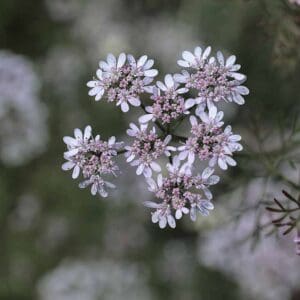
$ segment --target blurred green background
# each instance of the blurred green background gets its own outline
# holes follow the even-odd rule
[[[299,111],[300,77],[299,59],[300,55],[300,8],[283,0],[26,0],[0,0],[0,11],[0,147],[0,300],[53,299],[57,300],[136,299],[209,299],[214,300],[255,299],[278,299],[268,294],[273,287],[264,287],[259,291],[255,290],[255,277],[252,287],[246,286],[225,270],[206,265],[199,254],[202,237],[221,217],[222,211],[217,209],[209,219],[192,224],[189,220],[179,221],[176,230],[161,230],[151,222],[148,210],[142,206],[142,201],[152,199],[142,178],[136,178],[134,168],[128,167],[117,181],[119,189],[105,200],[91,196],[89,190],[79,190],[75,181],[61,169],[65,147],[62,136],[72,135],[73,128],[91,124],[94,131],[106,138],[113,135],[123,140],[128,123],[141,114],[133,110],[125,115],[117,108],[104,102],[99,103],[88,97],[86,83],[94,74],[99,60],[105,58],[108,51],[117,54],[123,51],[139,56],[145,54],[153,58],[162,78],[164,73],[179,71],[175,63],[183,50],[210,45],[216,50],[222,50],[226,55],[235,54],[249,80],[246,84],[251,92],[243,107],[229,106],[226,118],[253,149],[258,149],[262,139],[268,143],[268,136],[274,143],[273,133],[291,126]],[[249,149],[238,159],[240,166],[230,171],[214,191],[216,207],[230,193],[257,176],[268,176],[256,165]],[[286,299],[300,299],[297,288],[289,282],[282,282]],[[294,278],[300,282],[298,258]],[[266,272],[265,277],[272,282],[274,274]],[[281,187],[275,185],[272,192],[280,192]]]

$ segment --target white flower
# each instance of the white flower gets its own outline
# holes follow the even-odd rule
[[[209,211],[214,209],[214,205],[209,201],[204,199],[202,200],[198,200],[191,204],[190,215],[190,217],[192,221],[196,221],[197,216],[196,211],[200,212],[200,214],[204,216],[208,216],[209,215]]]
[[[155,62],[144,55],[137,60],[131,55],[126,55],[125,53],[121,53],[117,59],[114,55],[108,53],[107,61],[100,61],[99,68],[96,73],[97,77],[93,80],[88,82],[86,85],[92,89],[88,92],[90,96],[95,96],[95,100],[98,101],[106,94],[108,102],[115,102],[117,106],[120,106],[123,112],[128,112],[129,108],[129,104],[136,107],[141,105],[140,94],[141,94],[150,90],[149,85],[153,80],[153,79],[159,72],[155,69],[151,69],[151,68]]]
[[[172,119],[176,119],[181,116],[185,114],[190,114],[189,109],[196,104],[195,99],[188,99],[186,102],[181,95],[189,91],[184,87],[180,87],[178,82],[176,82],[171,74],[167,74],[164,79],[164,83],[160,81],[156,82],[157,87],[152,87],[152,94],[151,98],[153,101],[153,106],[147,106],[145,110],[147,113],[139,118],[139,123],[147,123],[150,121],[155,122],[153,121],[159,120],[163,123],[170,123]]]
[[[197,68],[203,66],[203,65],[209,57],[211,52],[211,48],[210,46],[205,49],[204,48],[204,52],[201,47],[200,48],[199,46],[194,49],[194,53],[193,53],[189,51],[183,51],[182,56],[183,60],[178,60],[177,62],[179,66],[187,68],[191,67],[192,68]]]
[[[176,222],[174,217],[172,216],[170,206],[164,203],[158,204],[154,202],[147,201],[143,204],[147,207],[151,208],[155,208],[157,210],[153,213],[152,214],[152,218],[151,218],[153,223],[158,223],[160,228],[163,229],[168,225],[172,228],[176,228]]]
[[[116,176],[119,169],[114,160],[114,158],[117,154],[119,149],[123,146],[123,142],[116,142],[116,138],[114,136],[110,137],[108,141],[104,141],[100,139],[100,135],[96,135],[95,139],[92,135],[92,130],[91,126],[86,126],[84,132],[77,128],[74,131],[75,138],[66,135],[63,139],[67,146],[68,151],[64,153],[64,157],[67,161],[62,166],[62,170],[67,171],[73,169],[72,178],[75,179],[79,177],[81,171],[85,180],[79,184],[80,189],[91,185],[91,191],[92,195],[98,194],[103,197],[107,197],[107,193],[106,188],[114,188],[115,186],[111,183],[103,179],[103,176],[108,175]]]
[[[165,156],[170,156],[170,151],[176,151],[176,147],[168,146],[168,144],[171,140],[171,135],[169,135],[163,140],[159,138],[154,127],[149,131],[147,129],[148,125],[142,124],[139,129],[135,124],[131,123],[130,125],[130,129],[127,130],[127,134],[135,139],[132,145],[124,147],[127,151],[124,156],[127,157],[127,161],[133,166],[137,166],[136,174],[139,175],[143,174],[146,177],[152,177],[152,170],[156,172],[161,172],[161,166],[155,161],[163,154],[167,155]]]
[[[107,181],[104,181],[100,176],[96,175],[92,175],[90,178],[84,181],[79,184],[79,188],[85,188],[90,185],[91,185],[91,193],[94,197],[98,192],[101,197],[107,197],[108,195],[107,190],[106,192],[106,187],[111,189],[115,189],[113,188],[117,187],[113,184]]]
[[[202,55],[201,47],[196,47],[194,53],[194,54],[188,51],[183,52],[183,60],[179,60],[178,64],[183,67],[192,69],[190,73],[184,69],[180,74],[175,74],[174,77],[177,82],[184,83],[188,89],[194,89],[198,91],[198,96],[195,100],[199,106],[199,110],[204,110],[206,105],[210,103],[222,101],[229,102],[234,102],[240,105],[244,104],[244,96],[249,94],[248,88],[242,85],[246,80],[246,75],[236,72],[242,67],[238,64],[235,64],[237,58],[233,55],[229,56],[226,60],[221,52],[218,50],[216,57],[211,57],[208,59],[211,51],[210,47],[206,48]]]
[[[212,167],[218,164],[221,169],[226,170],[227,170],[228,166],[236,166],[236,162],[232,157],[232,153],[237,151],[241,151],[243,149],[242,145],[237,142],[241,140],[241,136],[233,134],[232,131],[231,126],[228,125],[225,129],[224,132],[225,137],[221,147],[220,147],[219,151],[215,152],[213,156],[209,162],[209,166]]]

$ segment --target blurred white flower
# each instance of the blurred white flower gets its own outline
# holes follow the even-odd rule
[[[46,122],[47,112],[46,107],[40,102],[38,93],[39,91],[39,80],[30,61],[24,57],[5,51],[0,51],[0,121],[1,125],[0,140],[0,157],[3,162],[8,165],[20,165],[31,159],[42,152],[46,148],[46,144],[48,137]]]
[[[47,274],[38,282],[37,289],[40,300],[103,300],[114,300],[118,299],[129,300],[148,300],[152,299],[147,282],[146,274],[135,264],[131,264],[124,262],[118,262],[107,260],[98,260],[78,261],[64,261],[56,268]]]
[[[244,198],[243,202],[248,209],[244,208],[239,220],[235,222],[228,223],[210,231],[206,231],[205,238],[199,238],[199,256],[201,263],[207,266],[219,269],[231,276],[239,283],[242,289],[243,296],[249,296],[254,299],[273,300],[289,299],[293,291],[298,290],[300,278],[299,263],[299,257],[295,255],[293,245],[285,239],[274,236],[267,237],[262,230],[261,235],[261,239],[253,250],[253,231],[260,225],[262,229],[271,219],[267,215],[260,217],[261,211],[259,205],[263,193],[274,192],[274,184],[270,185],[266,188],[266,181],[258,180],[254,180],[242,194]],[[226,210],[221,212],[224,221],[226,214],[232,216],[232,211],[237,211],[240,204],[237,198],[233,194],[232,203],[227,203]]]
[[[292,4],[296,4],[296,5],[300,6],[300,0],[290,0],[288,1]]]
[[[45,4],[51,18],[55,21],[69,21],[75,18],[80,12],[81,4],[79,0],[45,0]]]
[[[75,48],[71,47],[56,46],[49,50],[45,59],[42,64],[43,70],[43,76],[46,84],[49,84],[51,91],[57,95],[61,96],[66,101],[73,101],[74,104],[74,99],[78,94],[78,90],[75,86],[81,86],[81,83],[78,82],[80,77],[83,73],[85,69],[85,65],[82,57],[79,52]]]

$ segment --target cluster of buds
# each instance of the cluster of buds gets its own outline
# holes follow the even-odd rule
[[[138,118],[139,124],[130,123],[127,133],[132,139],[132,143],[128,145],[116,141],[115,137],[111,137],[107,142],[101,140],[99,135],[93,138],[90,125],[86,127],[83,134],[79,129],[75,129],[75,138],[65,137],[64,142],[69,146],[64,158],[68,161],[62,165],[64,170],[73,169],[72,177],[77,178],[81,170],[85,180],[78,186],[85,187],[91,184],[91,193],[107,197],[107,189],[115,186],[106,180],[106,176],[118,176],[119,170],[115,160],[118,154],[123,154],[130,165],[136,167],[136,174],[144,176],[150,192],[154,194],[156,201],[146,201],[144,205],[154,210],[152,214],[152,221],[159,224],[159,227],[164,228],[168,225],[173,229],[176,225],[176,221],[186,214],[195,222],[198,213],[206,217],[214,207],[211,201],[213,197],[209,186],[219,183],[219,176],[213,174],[217,166],[224,170],[236,165],[236,161],[232,158],[234,152],[242,150],[241,137],[232,132],[231,126],[223,127],[223,112],[216,109],[219,102],[233,102],[240,105],[244,104],[244,96],[250,92],[243,84],[247,76],[237,72],[241,65],[235,64],[236,56],[229,56],[226,60],[220,51],[215,57],[211,55],[211,46],[203,50],[197,46],[193,53],[185,50],[177,64],[184,68],[179,74],[167,74],[164,78],[164,82],[158,81],[151,85],[158,71],[152,68],[154,61],[145,55],[136,60],[133,56],[122,53],[117,58],[110,53],[107,57],[107,61],[100,61],[99,68],[96,73],[97,77],[87,83],[90,88],[89,95],[94,96],[96,101],[105,97],[107,101],[121,107],[124,113],[129,112],[129,105],[142,108],[143,114]],[[189,136],[178,134],[184,121],[190,125]]]

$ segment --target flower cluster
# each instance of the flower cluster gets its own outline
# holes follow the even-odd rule
[[[160,81],[157,82],[157,87],[153,87],[152,92],[151,98],[153,102],[152,106],[147,106],[145,110],[147,113],[139,118],[140,123],[146,123],[150,121],[154,121],[159,120],[162,124],[166,124],[171,123],[172,120],[176,120],[184,114],[189,114],[188,109],[195,104],[193,103],[191,106],[190,101],[186,101],[181,95],[187,92],[189,90],[186,88],[178,88],[179,84],[175,81],[172,75],[169,74],[165,76],[165,84]]]
[[[129,112],[129,104],[136,107],[141,105],[140,94],[149,91],[148,85],[153,81],[153,79],[159,72],[155,69],[151,69],[154,63],[154,61],[145,55],[141,57],[136,61],[132,55],[126,55],[125,53],[121,53],[117,60],[114,55],[108,53],[107,62],[103,61],[100,61],[99,68],[96,73],[97,77],[93,80],[88,82],[86,85],[92,89],[88,92],[90,96],[95,96],[95,100],[98,101],[106,94],[108,102],[116,102],[116,106],[121,106],[121,110],[124,112]]]
[[[193,164],[196,156],[201,161],[209,160],[209,166],[214,167],[217,162],[221,169],[225,170],[229,167],[226,165],[235,166],[237,162],[231,157],[233,152],[242,150],[242,145],[236,142],[242,139],[239,135],[234,135],[231,130],[231,126],[227,126],[223,131],[222,127],[223,123],[221,120],[223,116],[223,112],[218,112],[215,106],[209,108],[209,113],[201,112],[200,117],[202,122],[198,123],[196,116],[190,116],[191,130],[191,135],[187,140],[183,146],[177,147],[180,151],[179,158],[183,160],[187,158],[189,164]]]
[[[62,166],[62,170],[69,170],[73,169],[72,178],[75,179],[80,176],[80,170],[85,180],[80,183],[79,187],[84,188],[91,185],[91,192],[94,196],[98,193],[103,197],[107,197],[108,194],[105,188],[114,188],[115,186],[111,183],[103,179],[103,175],[112,175],[116,176],[119,169],[114,159],[117,154],[118,149],[122,148],[122,143],[116,142],[116,137],[112,137],[107,141],[100,140],[100,135],[97,135],[94,139],[92,136],[92,130],[90,126],[86,126],[84,133],[79,129],[74,129],[74,134],[75,138],[67,136],[63,139],[68,148],[68,151],[64,153],[64,157],[67,161]]]
[[[135,138],[134,143],[130,146],[125,146],[126,151],[125,156],[127,158],[127,162],[130,162],[132,166],[138,166],[136,172],[137,176],[142,174],[146,177],[152,177],[152,170],[157,172],[161,172],[161,166],[155,161],[164,154],[167,156],[171,155],[170,151],[176,151],[176,148],[168,145],[171,139],[171,135],[168,135],[163,141],[157,134],[154,126],[148,133],[147,125],[141,125],[139,129],[135,124],[131,123],[130,125],[130,129],[127,130],[127,134]]]
[[[157,182],[151,178],[147,179],[149,187],[149,191],[154,192],[157,199],[161,200],[163,202],[159,203],[149,201],[145,202],[145,205],[150,208],[154,208],[155,212],[151,214],[153,223],[159,223],[159,228],[165,228],[167,224],[174,229],[176,225],[175,218],[180,220],[182,215],[190,213],[190,217],[194,222],[196,219],[196,211],[200,212],[204,216],[209,215],[209,211],[215,207],[213,205],[209,200],[213,198],[208,186],[218,183],[219,177],[215,175],[212,175],[215,169],[207,168],[201,174],[193,175],[188,165],[186,164],[181,165],[178,156],[175,156],[172,164],[167,164],[168,176],[164,178],[160,173],[157,178]],[[175,212],[175,217],[173,217],[173,212]]]
[[[207,47],[203,52],[200,47],[196,47],[193,54],[189,51],[183,51],[182,56],[183,60],[178,60],[178,65],[179,65],[192,71],[190,73],[184,69],[181,74],[175,74],[175,79],[179,82],[185,84],[185,87],[189,89],[195,89],[197,92],[196,102],[200,109],[204,109],[206,105],[222,101],[229,102],[234,102],[240,105],[244,104],[244,100],[243,96],[248,94],[249,90],[244,86],[241,86],[246,79],[246,75],[236,72],[242,67],[238,64],[235,64],[236,60],[236,57],[232,55],[225,60],[223,54],[219,51],[216,58],[211,56],[211,47]]]
[[[217,166],[224,170],[237,164],[233,157],[234,152],[242,150],[241,136],[233,133],[230,125],[223,127],[223,112],[218,110],[216,105],[221,101],[244,104],[244,96],[250,92],[243,84],[247,76],[237,72],[240,68],[234,55],[225,59],[221,52],[217,52],[216,57],[212,56],[210,47],[203,50],[197,46],[193,52],[184,51],[178,64],[185,69],[176,75],[168,74],[164,78],[164,82],[158,81],[150,85],[158,72],[152,68],[154,61],[145,55],[136,60],[133,56],[122,53],[117,58],[110,53],[107,57],[107,61],[100,61],[96,79],[88,82],[89,96],[95,96],[96,102],[105,96],[108,102],[115,102],[123,112],[128,112],[130,105],[141,108],[144,113],[139,118],[139,126],[131,122],[127,134],[131,140],[130,144],[117,143],[114,136],[107,142],[100,140],[100,136],[92,137],[90,125],[86,127],[84,133],[77,129],[75,131],[75,138],[65,137],[64,140],[68,147],[65,157],[68,161],[62,166],[64,170],[73,169],[73,178],[78,177],[81,170],[85,180],[79,187],[91,186],[92,195],[98,193],[102,196],[107,196],[106,188],[115,187],[105,180],[103,175],[117,175],[119,169],[114,160],[116,155],[124,153],[127,162],[136,168],[136,174],[144,176],[148,184],[148,190],[154,194],[156,202],[146,200],[145,205],[153,210],[152,221],[159,224],[159,227],[164,228],[168,225],[173,229],[176,225],[176,221],[186,214],[195,222],[197,212],[206,217],[214,207],[211,201],[213,197],[209,187],[218,183],[220,178],[214,173]],[[190,127],[189,136],[179,135],[180,126],[185,123]],[[149,99],[142,103],[141,96],[145,92]],[[191,97],[196,90],[196,96]]]

